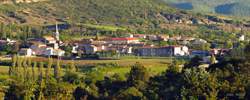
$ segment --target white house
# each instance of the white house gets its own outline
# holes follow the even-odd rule
[[[61,57],[64,56],[65,52],[64,50],[58,49],[54,49],[54,55],[57,56]]]
[[[173,47],[173,52],[175,56],[182,56],[189,55],[189,50],[187,46],[173,46],[172,49]]]
[[[239,41],[245,41],[245,35],[240,35],[239,37]]]
[[[63,56],[64,56],[65,53],[66,52],[60,49],[46,48],[46,50],[45,50],[43,55],[46,56],[60,56],[58,57]]]
[[[14,40],[12,40],[8,38],[6,40],[8,44],[13,44],[17,42]]]
[[[72,47],[72,51],[70,51],[74,54],[77,54],[78,52],[78,50],[79,46],[77,44]]]
[[[145,56],[185,56],[189,55],[189,52],[188,47],[184,46],[174,46],[158,47],[154,47],[148,46],[150,47],[145,47],[137,49],[136,53],[138,54],[136,55]]]

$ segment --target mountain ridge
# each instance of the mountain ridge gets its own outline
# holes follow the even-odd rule
[[[184,7],[185,10],[192,10],[198,12],[205,13],[203,12],[210,13],[214,13],[227,15],[241,17],[246,17],[250,16],[250,4],[249,6],[250,1],[246,0],[164,0],[165,2],[174,7],[178,7],[177,8],[183,9],[183,6],[187,6],[192,5],[193,7],[193,9],[185,9]],[[174,5],[184,4],[182,3],[186,3],[186,5],[183,5],[181,6],[181,7]]]

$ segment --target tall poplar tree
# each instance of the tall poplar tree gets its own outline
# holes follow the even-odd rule
[[[60,70],[60,60],[57,60],[57,63],[54,69],[54,76],[58,83],[60,80],[60,73],[61,75]]]
[[[48,65],[46,71],[46,81],[47,83],[50,78],[51,74],[51,70],[53,63],[53,59],[51,58],[49,58]]]

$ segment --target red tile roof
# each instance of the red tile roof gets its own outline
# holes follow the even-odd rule
[[[124,41],[135,40],[139,40],[136,38],[111,38],[112,41]]]
[[[179,45],[174,45],[172,46],[164,46],[160,47],[156,46],[145,46],[141,48],[172,48],[183,47]]]

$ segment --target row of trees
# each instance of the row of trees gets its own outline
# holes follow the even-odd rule
[[[20,99],[28,100],[35,99],[39,100],[50,99],[55,98],[53,99],[65,98],[63,99],[72,98],[71,95],[70,95],[74,88],[73,87],[74,80],[72,81],[67,75],[74,77],[76,71],[76,67],[74,66],[73,62],[67,66],[63,70],[61,67],[60,62],[61,61],[57,60],[55,65],[53,64],[53,60],[49,59],[48,63],[44,65],[44,62],[36,63],[38,62],[33,62],[32,59],[28,58],[24,58],[16,56],[13,56],[12,62],[12,66],[9,67],[9,75],[11,80],[8,81],[8,85],[9,87],[6,92],[5,97],[7,99],[15,100]],[[68,81],[68,83],[67,83],[63,81]],[[64,70],[66,71],[61,71]]]
[[[209,69],[199,68],[199,64],[193,64],[194,62],[187,63],[183,69],[180,68],[178,62],[174,61],[164,73],[155,76],[151,76],[147,69],[141,64],[137,63],[131,67],[131,70],[128,74],[126,79],[120,79],[118,74],[113,74],[115,75],[105,77],[104,80],[97,80],[93,75],[85,76],[78,70],[73,63],[63,67],[62,68],[57,60],[55,66],[51,58],[47,64],[39,63],[38,66],[29,59],[17,57],[13,57],[13,64],[9,71],[10,78],[8,86],[9,86],[5,94],[5,99],[14,99],[23,100],[36,99],[40,100],[49,99],[67,99],[86,100],[101,99],[108,100],[112,99],[125,100],[155,100],[164,99],[168,100],[177,99],[209,99],[213,100],[218,99],[246,99],[250,97],[249,68],[249,62],[246,60],[240,60],[234,59],[222,61],[221,63],[213,64]]]
[[[15,24],[8,24],[0,23],[0,38],[3,39],[9,38],[14,39],[23,40],[27,40],[29,38],[34,38],[41,37],[44,32],[42,31],[44,30],[35,27],[27,26],[22,26]]]
[[[24,100],[36,99],[40,100],[49,99],[65,99],[88,100],[99,99],[108,100],[112,99],[125,100],[157,100],[162,99],[166,100],[179,99],[209,99],[213,100],[218,99],[245,99],[250,98],[250,62],[249,58],[250,54],[250,46],[248,45],[245,49],[245,58],[227,58],[222,60],[218,63],[211,63],[210,67],[206,69],[200,67],[202,59],[195,57],[185,64],[183,68],[181,68],[177,60],[173,61],[173,62],[164,73],[154,76],[152,76],[146,68],[141,63],[137,63],[132,66],[130,72],[127,74],[125,79],[117,74],[106,76],[102,80],[98,80],[99,75],[95,73],[88,74],[88,72],[81,71],[81,68],[75,66],[73,61],[69,64],[61,66],[60,60],[53,61],[53,59],[49,59],[47,63],[43,62],[33,62],[32,59],[13,56],[12,65],[9,69],[9,73],[10,79],[6,80],[6,86],[5,99]]]

